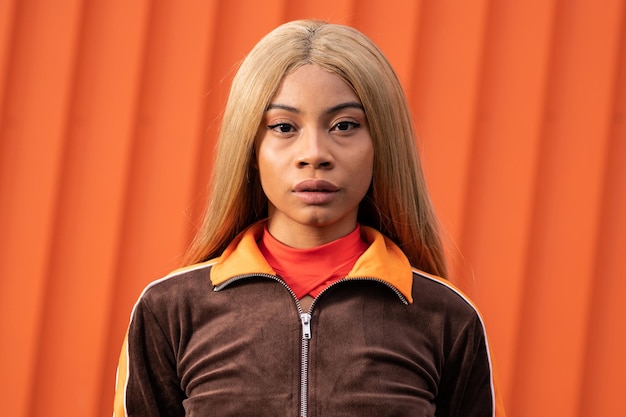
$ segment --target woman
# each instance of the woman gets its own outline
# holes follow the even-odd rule
[[[212,196],[203,224],[190,249],[187,266],[148,286],[135,306],[120,361],[115,416],[190,416],[504,416],[493,377],[490,354],[482,321],[472,304],[445,280],[446,266],[441,240],[417,156],[408,108],[396,75],[376,45],[353,28],[314,21],[295,21],[278,27],[259,42],[248,55],[234,78],[220,133]]]

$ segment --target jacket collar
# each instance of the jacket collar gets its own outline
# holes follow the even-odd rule
[[[375,229],[361,224],[361,234],[364,241],[371,245],[357,261],[352,269],[348,274],[346,278],[371,278],[383,281],[398,290],[410,304],[412,300],[412,285],[413,281],[411,265],[405,255],[396,244]],[[217,286],[236,276],[250,274],[265,274],[276,275],[259,250],[256,242],[261,238],[265,221],[261,221],[254,224],[239,234],[216,261],[211,270],[210,277],[213,285]]]

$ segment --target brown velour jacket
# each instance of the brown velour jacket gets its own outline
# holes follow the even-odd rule
[[[179,270],[149,285],[141,295],[134,308],[119,364],[114,416],[258,416],[361,417],[376,416],[505,417],[494,378],[492,360],[483,322],[474,305],[447,281],[413,269],[397,246],[374,229],[361,226],[363,239],[371,244],[346,278],[334,284],[321,293],[308,311],[304,311],[290,289],[272,270],[258,250],[256,242],[262,232],[262,225],[257,224],[240,235],[218,259]]]

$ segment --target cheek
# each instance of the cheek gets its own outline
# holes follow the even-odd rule
[[[257,150],[256,162],[257,168],[261,177],[266,177],[268,172],[271,172],[271,169],[274,164],[273,159],[270,152],[269,153],[265,146],[260,145]]]
[[[271,194],[275,184],[279,181],[281,176],[280,174],[281,170],[279,166],[279,162],[274,153],[266,147],[260,146],[257,151],[256,164],[262,188],[266,195]]]
[[[361,198],[365,196],[371,185],[373,177],[374,164],[373,151],[369,149],[366,149],[353,156],[359,155],[351,160],[349,176],[352,180],[352,187],[355,193],[355,197]]]
[[[284,151],[279,145],[281,144],[271,138],[271,137],[268,138],[262,137],[259,141],[256,147],[256,157],[257,163],[261,169],[262,165],[266,168],[271,167],[279,163],[284,157]]]
[[[361,159],[359,164],[361,169],[361,176],[364,182],[369,185],[372,181],[374,166],[374,153],[373,146],[366,148]]]
[[[362,178],[361,187],[360,187],[364,195],[366,194],[370,187],[373,179],[373,165],[371,162],[367,167],[361,171],[360,176]]]

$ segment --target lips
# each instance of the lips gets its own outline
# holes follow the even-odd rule
[[[303,192],[329,192],[329,193],[338,191],[339,187],[332,183],[324,180],[316,179],[310,179],[299,182],[294,188],[293,191],[298,193]]]
[[[304,204],[314,206],[324,206],[332,203],[338,194],[340,188],[334,184],[325,180],[313,179],[309,179],[300,182],[294,187],[293,192],[296,197]]]

